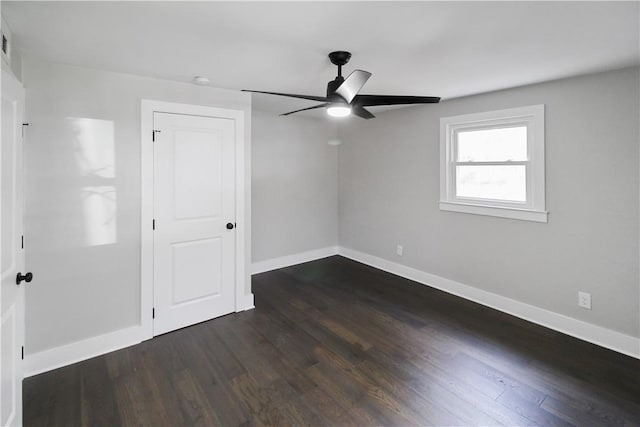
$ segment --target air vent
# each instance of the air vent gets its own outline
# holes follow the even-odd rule
[[[0,34],[2,39],[2,43],[0,55],[5,62],[9,65],[11,65],[12,36],[12,33],[4,20],[5,19],[1,19]]]

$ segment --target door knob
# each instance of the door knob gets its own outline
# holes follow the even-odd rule
[[[16,284],[19,285],[20,285],[22,281],[24,281],[28,283],[32,281],[33,277],[33,273],[29,272],[24,275],[23,275],[19,272],[16,277]]]
[[[235,227],[234,223],[230,223],[230,222],[226,224],[226,228],[230,230],[234,228]]]

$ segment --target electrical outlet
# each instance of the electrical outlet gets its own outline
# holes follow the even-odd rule
[[[590,293],[582,292],[578,292],[578,305],[586,309],[591,309],[591,295]]]
[[[402,256],[403,254],[403,246],[399,245],[397,245],[397,254],[398,256]]]

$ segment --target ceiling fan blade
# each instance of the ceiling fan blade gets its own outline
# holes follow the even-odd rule
[[[371,76],[371,73],[361,70],[356,70],[352,72],[336,90],[335,93],[339,95],[346,100],[347,104],[351,102],[364,85]]]
[[[266,94],[282,96],[302,99],[325,102],[328,101],[326,97],[308,95],[294,94],[282,93],[262,91],[250,90],[243,90],[241,91],[248,92]]]
[[[351,113],[356,116],[366,119],[371,119],[376,117],[369,111],[360,105],[353,105],[352,108]]]
[[[305,108],[281,114],[281,116],[286,116],[295,113],[303,111],[309,110],[326,107],[327,105],[328,107],[329,103],[324,103],[326,104],[321,104],[310,107]]]
[[[396,105],[403,104],[420,104],[437,103],[440,101],[440,97],[421,96],[404,96],[382,95],[358,95],[353,99],[353,104],[364,106]]]

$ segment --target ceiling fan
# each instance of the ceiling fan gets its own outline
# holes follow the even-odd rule
[[[391,105],[439,103],[441,97],[419,96],[368,95],[358,94],[372,74],[362,70],[355,70],[345,79],[342,75],[342,66],[348,63],[352,53],[344,51],[333,51],[328,56],[331,62],[338,67],[338,74],[334,80],[327,82],[327,96],[318,96],[247,90],[242,91],[289,97],[317,101],[322,103],[314,106],[301,109],[282,114],[284,116],[299,112],[321,108],[326,108],[329,116],[342,117],[352,114],[365,119],[370,119],[376,117],[364,107]]]

